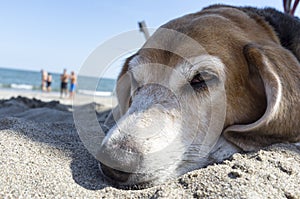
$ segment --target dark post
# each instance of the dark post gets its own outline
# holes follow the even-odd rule
[[[150,36],[147,28],[146,25],[145,21],[140,21],[142,22],[138,22],[140,32],[143,32],[146,40],[148,40],[148,39]]]
[[[293,16],[297,7],[299,3],[299,0],[295,0],[292,7],[292,0],[283,0],[284,12]]]

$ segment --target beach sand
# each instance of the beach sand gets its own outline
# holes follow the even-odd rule
[[[56,95],[47,93],[31,92],[19,92],[8,90],[0,90],[0,134],[0,198],[256,198],[300,198],[300,146],[292,144],[277,144],[252,153],[242,154],[236,154],[229,160],[190,172],[178,178],[169,181],[161,185],[141,190],[124,190],[115,188],[106,183],[103,179],[98,169],[97,162],[84,146],[77,133],[74,123],[72,111],[72,100],[66,99],[61,99]],[[114,99],[104,98],[97,98],[97,104],[103,104],[106,106],[96,105],[98,121],[102,124]],[[79,101],[83,104],[90,101],[84,96]],[[19,95],[24,97],[10,99]]]

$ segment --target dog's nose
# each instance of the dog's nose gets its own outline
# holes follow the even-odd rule
[[[108,177],[112,180],[120,182],[125,182],[130,178],[128,177],[132,174],[126,172],[120,171],[109,167],[103,164],[99,163],[99,167],[100,166],[102,171],[104,175]]]
[[[108,170],[106,172],[108,176],[112,176],[112,178],[118,175],[124,177],[125,173],[135,173],[138,169],[141,163],[143,154],[140,151],[141,146],[138,146],[138,143],[133,140],[122,138],[123,139],[109,138],[104,141],[101,145],[96,154],[96,159],[104,166],[104,170]]]

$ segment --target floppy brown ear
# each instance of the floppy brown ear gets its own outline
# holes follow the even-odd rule
[[[121,118],[121,116],[125,114],[128,109],[130,104],[131,90],[131,77],[128,71],[128,67],[131,60],[135,55],[133,55],[126,59],[126,60],[122,68],[122,70],[119,76],[117,81],[116,88],[117,98],[118,104],[111,112],[107,118],[104,124],[109,130],[114,124],[115,124],[117,120]]]
[[[262,117],[253,123],[244,125],[233,125],[224,130],[223,135],[224,133],[225,138],[241,148],[245,151],[249,151],[256,150],[262,147],[267,146],[273,143],[282,142],[299,142],[300,140],[300,86],[300,66],[294,55],[289,51],[277,45],[263,47],[255,44],[249,44],[244,47],[244,52],[250,71],[256,70],[263,82],[267,101],[267,106],[265,112]]]

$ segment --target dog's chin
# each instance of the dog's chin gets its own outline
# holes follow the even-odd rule
[[[150,188],[156,185],[157,185],[161,184],[157,182],[157,178],[148,179],[143,181],[129,181],[125,183],[119,182],[116,181],[106,176],[105,175],[106,182],[110,185],[114,187],[119,189],[130,190],[138,190]]]
[[[99,163],[99,168],[107,184],[120,189],[131,190],[137,190],[149,188],[154,186],[159,185],[166,181],[171,179],[171,178],[159,172],[149,173],[126,173],[127,176],[128,174],[127,180],[123,177],[119,176],[117,177],[118,174],[124,174],[125,172],[120,171],[116,170],[113,171],[116,176],[113,179],[110,175],[105,169],[105,167],[103,167],[103,164]]]

